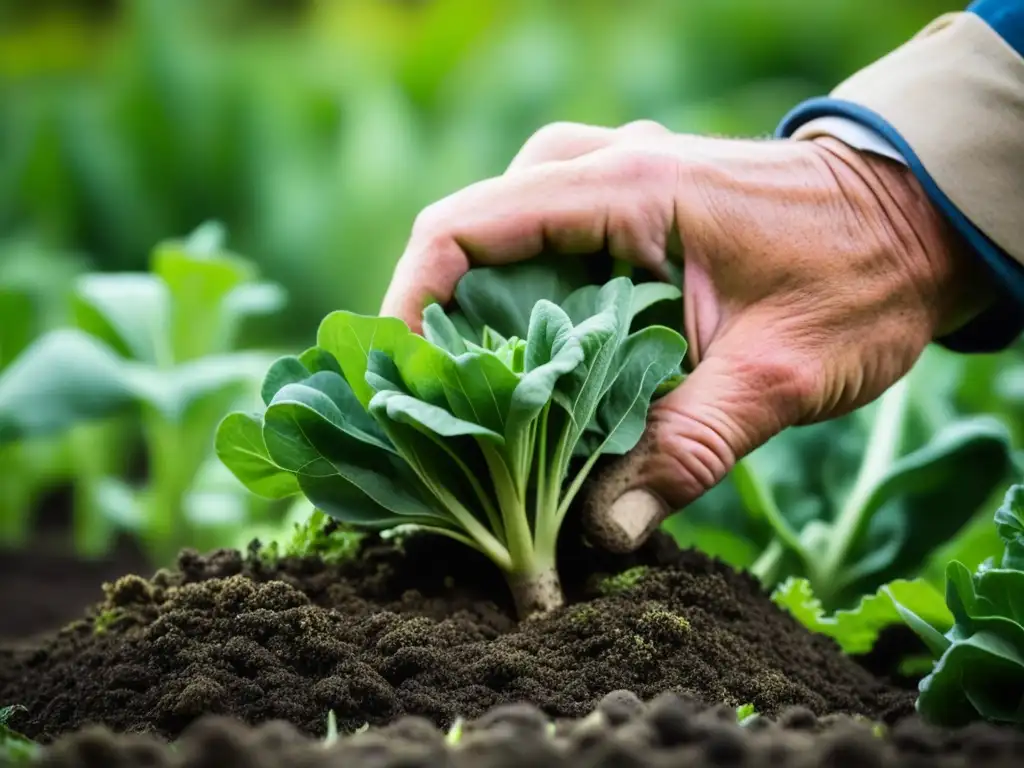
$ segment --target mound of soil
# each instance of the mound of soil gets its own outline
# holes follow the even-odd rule
[[[106,587],[107,599],[90,617],[31,647],[0,650],[0,702],[25,704],[30,711],[10,724],[27,735],[44,741],[94,723],[122,732],[148,732],[175,739],[205,714],[232,716],[250,724],[282,719],[311,735],[324,733],[327,712],[333,710],[343,733],[412,714],[445,729],[459,717],[476,718],[498,705],[529,702],[554,717],[584,717],[608,692],[626,688],[645,700],[667,691],[690,695],[703,702],[733,706],[749,703],[767,717],[797,705],[817,714],[853,713],[889,723],[913,711],[913,693],[883,684],[839,651],[830,639],[810,633],[769,601],[753,579],[695,551],[680,552],[668,538],[660,535],[634,557],[614,557],[586,547],[560,555],[570,606],[546,619],[516,623],[503,582],[492,565],[460,544],[438,537],[413,537],[400,546],[369,540],[360,558],[337,566],[310,559],[264,563],[256,552],[221,551],[206,557],[184,552],[175,571],[161,571],[151,580],[130,576]],[[618,592],[594,577],[639,565],[650,566],[642,579]]]
[[[627,691],[613,691],[586,718],[551,722],[540,709],[527,705],[500,706],[446,734],[422,718],[403,716],[391,725],[341,739],[329,745],[303,735],[286,721],[272,721],[253,729],[231,718],[205,717],[188,728],[174,751],[150,736],[120,736],[98,727],[61,739],[44,753],[39,764],[48,768],[112,767],[123,768],[296,768],[399,768],[508,768],[527,765],[536,768],[707,768],[728,766],[794,768],[876,768],[928,766],[932,768],[996,768],[1020,765],[1024,757],[1024,734],[981,725],[947,734],[908,719],[883,734],[864,722],[841,716],[818,718],[804,708],[787,709],[776,722],[761,717],[738,725],[732,708],[708,708],[695,700],[668,694],[646,704]]]

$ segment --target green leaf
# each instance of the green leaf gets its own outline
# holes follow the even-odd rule
[[[446,387],[449,404],[453,415],[481,426],[501,436],[504,442],[514,394],[521,379],[495,355],[488,352],[466,353],[454,358],[452,366],[445,366],[441,373]]]
[[[602,286],[598,301],[599,311],[588,319],[574,326],[570,335],[578,341],[584,352],[584,360],[559,380],[555,391],[560,393],[573,426],[573,433],[577,438],[590,423],[604,394],[619,346],[628,332],[628,314],[631,297],[631,286],[626,278],[619,278]]]
[[[135,390],[126,370],[127,363],[116,355],[109,347],[83,332],[75,330],[58,330],[45,335],[34,342],[9,366],[0,374],[0,442],[61,432],[81,421],[94,419],[114,413],[132,404],[136,398]]]
[[[323,371],[331,371],[339,375],[343,375],[342,369],[335,358],[325,350],[318,347],[312,347],[303,352],[299,357],[300,361],[311,374]]]
[[[317,345],[336,359],[353,391],[365,409],[375,393],[365,380],[369,355],[374,350],[379,350],[393,357],[399,348],[411,334],[409,328],[400,320],[394,318],[365,316],[341,310],[330,313],[323,321],[318,329]]]
[[[1024,485],[1016,484],[1009,488],[1005,495],[1003,503],[995,513],[995,523],[997,532],[1004,543],[1004,550],[1002,561],[1002,567],[1018,570],[1024,570]]]
[[[682,296],[681,290],[673,285],[661,282],[635,284],[632,289],[629,311],[627,317],[630,324],[639,315],[660,302],[680,300]],[[562,301],[561,305],[575,325],[600,311],[602,285],[586,285],[574,291]],[[680,326],[682,322],[681,306],[677,322]]]
[[[454,323],[444,312],[439,304],[431,304],[424,311],[422,320],[423,324],[424,335],[430,342],[454,355],[459,355],[467,352],[466,340],[460,334]]]
[[[597,411],[596,420],[606,438],[599,449],[603,453],[619,455],[626,453],[636,445],[645,430],[652,396],[659,384],[676,371],[686,353],[687,345],[683,337],[667,328],[652,326],[629,336],[619,350],[616,363],[618,370]]]
[[[312,376],[312,372],[297,356],[285,356],[275,360],[265,375],[261,388],[261,397],[265,405],[269,405],[275,396],[281,389],[289,384],[299,383]]]
[[[272,314],[282,309],[287,303],[287,293],[280,284],[267,281],[240,284],[224,296],[222,310],[226,319],[232,323],[236,323],[248,317]]]
[[[888,594],[897,612],[906,625],[922,640],[930,652],[937,658],[949,647],[950,642],[944,635],[940,629],[933,626],[930,622],[897,599],[882,586],[882,591]]]
[[[935,725],[952,728],[961,727],[975,720],[983,719],[1020,724],[1024,719],[1021,703],[1024,698],[1024,659],[1018,647],[992,632],[983,631],[951,644],[935,665],[931,673],[920,682],[917,708],[924,719]]]
[[[862,654],[871,650],[880,632],[888,626],[900,623],[902,618],[899,607],[912,611],[930,625],[948,627],[952,625],[952,617],[944,604],[942,595],[924,580],[898,580],[886,585],[874,594],[863,597],[854,609],[837,611],[831,616],[826,616],[820,601],[814,595],[810,584],[806,579],[790,577],[779,586],[772,595],[773,602],[787,610],[808,629],[832,637],[847,654]]]
[[[32,297],[25,292],[0,286],[0,371],[10,364],[22,350],[28,346],[35,333],[35,319],[36,310]]]
[[[220,249],[220,239],[207,236],[212,229],[200,228],[192,237],[183,241],[169,240],[156,245],[151,258],[151,269],[166,285],[171,295],[171,320],[170,337],[175,360],[189,360],[229,349],[232,341],[229,335],[237,318],[228,314],[228,298],[237,288],[255,278],[255,270],[250,261]],[[204,328],[204,333],[196,334],[195,328]]]
[[[499,445],[505,443],[503,434],[476,423],[458,418],[442,408],[424,402],[401,392],[386,391],[376,394],[370,404],[370,410],[377,418],[412,426],[426,433],[431,433],[442,438],[469,436],[488,439]]]
[[[460,280],[455,292],[456,304],[479,335],[486,325],[506,338],[512,337],[527,338],[531,316],[536,302],[543,299],[560,305],[574,290],[589,283],[582,260],[547,256],[501,267],[479,267],[471,270]]]
[[[169,344],[171,329],[171,297],[166,285],[153,275],[147,274],[121,273],[117,274],[91,274],[80,277],[77,282],[73,300],[73,307],[78,327],[108,344],[124,357],[152,365],[169,365],[173,359],[173,350]]]
[[[126,365],[123,375],[136,397],[160,412],[168,421],[187,422],[193,409],[201,407],[212,399],[225,400],[225,408],[249,389],[256,390],[262,373],[267,370],[269,355],[259,352],[237,352],[205,357],[184,363],[167,370],[138,365]]]
[[[978,416],[949,424],[923,447],[897,460],[872,493],[867,503],[869,524],[851,549],[846,568],[847,592],[855,594],[921,568],[931,551],[957,533],[997,487],[1006,480],[1012,468],[1010,435],[998,420]]]
[[[312,375],[301,382],[287,385],[278,391],[267,410],[268,417],[279,406],[298,405],[311,409],[337,429],[358,441],[388,452],[392,452],[392,447],[381,428],[366,411],[362,409],[348,383],[339,375],[329,371],[323,371]]]
[[[720,527],[708,524],[695,524],[685,510],[684,511],[671,517],[663,523],[664,528],[673,538],[680,548],[694,548],[711,557],[719,559],[736,569],[747,569],[756,561],[761,551],[761,547],[738,532],[734,532],[724,525]]]
[[[271,459],[278,465],[295,474],[303,493],[319,508],[333,517],[350,523],[368,519],[372,525],[382,525],[383,521],[409,517],[431,518],[439,515],[423,502],[418,492],[420,486],[394,455],[352,422],[352,410],[342,411],[331,397],[323,391],[328,378],[324,378],[317,388],[303,384],[294,384],[283,388],[264,416],[264,440]],[[351,505],[353,509],[341,517],[344,505]],[[325,371],[319,376],[341,378]]]
[[[264,442],[262,418],[259,414],[235,412],[225,417],[218,427],[215,440],[215,450],[218,457],[231,472],[253,493],[268,498],[283,498],[298,493],[300,489],[294,474],[288,472],[273,462]]]

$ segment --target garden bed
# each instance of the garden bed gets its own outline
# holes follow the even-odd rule
[[[1015,738],[990,728],[953,738],[923,731],[912,716],[914,692],[874,677],[827,638],[812,634],[770,601],[751,578],[659,535],[634,556],[611,556],[586,547],[560,553],[569,606],[549,617],[518,623],[503,580],[486,559],[445,538],[417,535],[399,545],[369,537],[357,559],[332,565],[314,558],[271,561],[256,552],[182,553],[177,566],[148,580],[132,575],[106,586],[106,599],[81,620],[42,640],[6,646],[0,658],[0,701],[27,706],[10,725],[27,736],[54,745],[43,754],[54,765],[200,765],[215,753],[219,765],[332,764],[354,765],[538,764],[575,755],[586,765],[658,764],[658,753],[684,746],[708,764],[729,765],[741,754],[796,752],[827,764],[870,765],[898,749],[932,753],[1024,749]],[[342,735],[370,728],[355,739],[343,738],[327,753],[321,744],[331,711]],[[456,764],[444,736],[464,718],[468,721]],[[751,704],[761,723],[737,726],[736,707]],[[161,740],[181,740],[176,752],[160,747]],[[549,738],[547,717],[557,722],[558,739]],[[878,728],[895,726],[892,738],[879,739]]]

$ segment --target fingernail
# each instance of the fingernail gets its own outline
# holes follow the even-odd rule
[[[652,529],[657,526],[666,515],[666,508],[663,502],[655,495],[643,489],[632,489],[624,493],[610,506],[600,522],[600,535],[606,548],[612,551],[622,553],[634,551],[646,538]]]

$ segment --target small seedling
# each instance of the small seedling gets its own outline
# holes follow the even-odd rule
[[[453,723],[451,727],[448,731],[445,738],[446,743],[450,746],[458,746],[461,741],[464,731],[464,720],[462,717],[458,717]]]
[[[326,748],[335,744],[339,740],[339,735],[336,716],[334,710],[329,710],[327,717],[327,722],[326,733],[323,742],[323,746]]]
[[[736,708],[736,716],[738,724],[744,727],[759,716],[756,711],[755,706],[751,703],[747,703]]]
[[[679,383],[686,342],[674,329],[654,324],[634,328],[645,309],[682,296],[676,287],[660,283],[634,285],[627,277],[615,278],[601,287],[586,282],[570,291],[557,262],[471,270],[455,291],[460,313],[450,316],[434,303],[423,314],[424,336],[414,333],[399,319],[335,311],[321,323],[315,348],[278,360],[264,377],[262,412],[230,414],[219,427],[216,450],[226,465],[255,493],[278,498],[301,493],[327,515],[355,526],[392,532],[424,531],[448,536],[488,556],[504,573],[522,618],[545,614],[564,605],[555,559],[558,534],[571,505],[600,455],[628,452],[642,436],[651,400]]]

